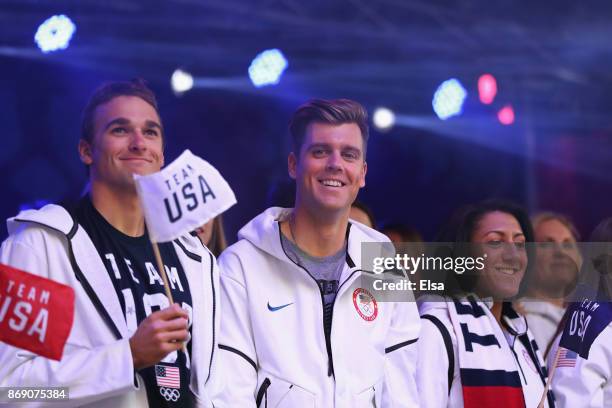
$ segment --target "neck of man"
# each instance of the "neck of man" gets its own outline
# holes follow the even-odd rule
[[[550,303],[560,308],[564,308],[564,300],[563,289],[555,290],[551,289],[546,290],[536,287],[529,289],[527,296],[533,298]]]
[[[145,230],[145,226],[144,217],[140,203],[140,200],[136,192],[135,188],[128,188],[119,190],[104,184],[92,181],[90,194],[93,205],[96,209],[112,226],[126,235],[133,237],[139,237],[143,235]]]
[[[326,214],[322,211],[313,211],[302,206],[297,205],[287,222],[281,223],[281,230],[286,237],[290,237],[299,248],[311,256],[318,257],[323,257],[332,255],[337,253],[344,247],[345,243],[346,231],[348,223],[348,210],[332,214]]]

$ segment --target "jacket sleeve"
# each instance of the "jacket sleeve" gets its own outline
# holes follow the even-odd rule
[[[588,360],[577,355],[574,366],[567,365],[557,367],[553,376],[552,389],[556,399],[557,406],[562,407],[582,408],[591,407],[605,407],[610,401],[612,390],[612,345],[612,327],[610,324],[598,337],[593,343],[590,350]],[[554,354],[548,361],[554,362]]]
[[[45,386],[68,387],[70,401],[63,406],[75,406],[102,400],[134,390],[134,374],[131,352],[128,339],[117,340],[104,344],[100,341],[98,346],[91,346],[96,342],[87,342],[82,340],[96,334],[85,333],[78,323],[87,318],[79,307],[83,301],[76,292],[74,322],[60,361],[51,360],[37,355],[31,352],[0,343],[0,386]],[[16,235],[8,238],[0,249],[0,262],[47,278],[51,276],[50,271],[67,266],[58,261],[55,265],[51,259],[67,256],[66,243],[59,237],[50,235],[38,228],[27,228]]]
[[[418,407],[418,398],[415,373],[417,362],[417,342],[420,330],[420,320],[415,301],[409,302],[398,302],[393,305],[393,314],[391,324],[387,338],[387,345],[385,351],[385,376],[381,404],[383,408]]]
[[[223,309],[219,339],[219,358],[218,365],[223,371],[223,388],[216,387],[213,397],[213,403],[215,407],[242,407],[246,408],[255,407],[255,392],[257,385],[257,361],[248,304],[248,297],[243,276],[244,271],[241,259],[229,249],[225,251],[219,259],[221,292],[221,302]]]
[[[443,408],[448,406],[449,400],[449,386],[448,382],[449,356],[441,333],[434,323],[426,319],[422,319],[421,333],[418,343],[418,351],[419,357],[417,367],[417,384],[420,394],[420,406],[424,408]],[[456,376],[458,364],[454,364],[455,369],[454,376]],[[456,358],[456,351],[452,357]],[[456,349],[456,344],[453,344],[453,348]]]

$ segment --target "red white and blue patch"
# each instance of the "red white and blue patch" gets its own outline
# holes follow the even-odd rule
[[[357,288],[353,293],[353,303],[356,310],[360,317],[366,321],[373,321],[377,317],[378,313],[378,308],[377,301],[371,293],[365,289],[361,288]]]
[[[571,350],[567,349],[563,347],[560,347],[559,352],[557,363],[557,367],[571,367],[569,368],[575,367],[577,359],[577,353]]]
[[[157,385],[163,387],[176,388],[180,388],[180,372],[178,367],[169,366],[161,365],[156,365],[155,368]]]

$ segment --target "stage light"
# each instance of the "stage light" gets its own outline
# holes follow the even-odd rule
[[[484,74],[479,77],[478,83],[479,99],[484,104],[491,104],[495,98],[497,91],[497,83],[495,78],[490,74]]]
[[[67,48],[76,28],[75,24],[66,15],[54,15],[42,23],[38,28],[34,38],[36,43],[43,53],[46,53]]]
[[[499,122],[504,125],[510,125],[514,123],[515,119],[515,114],[513,109],[511,105],[506,105],[497,114]]]
[[[194,81],[192,75],[189,73],[180,69],[176,69],[172,75],[171,80],[171,84],[172,88],[175,93],[181,93],[185,92],[189,90],[193,87]]]
[[[437,89],[432,100],[432,105],[435,113],[442,121],[461,114],[464,101],[468,93],[457,79],[452,78],[443,82]]]
[[[269,85],[274,85],[278,84],[284,71],[288,67],[288,63],[282,52],[277,49],[271,49],[262,52],[255,57],[249,67],[248,71],[251,81],[255,87],[261,87]]]
[[[395,114],[389,108],[380,107],[375,110],[372,118],[374,126],[380,131],[384,131],[388,130],[394,126],[395,122]]]

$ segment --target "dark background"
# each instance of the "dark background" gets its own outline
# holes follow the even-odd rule
[[[184,0],[158,1],[18,1],[0,1],[0,102],[1,134],[0,163],[1,183],[0,218],[12,217],[22,205],[36,206],[38,200],[54,201],[81,193],[86,174],[77,154],[81,110],[93,90],[103,81],[144,77],[157,92],[167,137],[167,163],[187,147],[216,166],[234,188],[239,203],[224,215],[230,242],[239,228],[266,207],[270,189],[277,182],[287,181],[287,122],[295,108],[310,97],[350,97],[362,102],[372,114],[376,106],[387,106],[400,115],[396,127],[385,133],[372,129],[368,153],[369,172],[360,198],[373,209],[379,224],[397,220],[416,226],[429,240],[454,207],[492,197],[508,198],[523,204],[532,212],[543,209],[567,212],[586,236],[599,220],[611,215],[612,164],[610,160],[612,65],[612,3],[562,1],[365,1],[206,1]],[[268,48],[281,48],[290,64],[278,87],[255,89],[248,80],[247,69],[254,55]],[[68,49],[47,54],[40,52],[33,40],[38,25],[53,14],[67,14],[78,27]],[[437,86],[451,76],[461,80],[469,93],[462,116],[443,122],[434,115],[430,102]],[[476,85],[480,74],[489,72],[497,77],[499,92],[493,106],[480,105]],[[179,97],[170,88],[170,75],[179,66],[197,77],[195,88]],[[503,127],[496,119],[496,111],[509,102],[515,108],[516,123]]]

